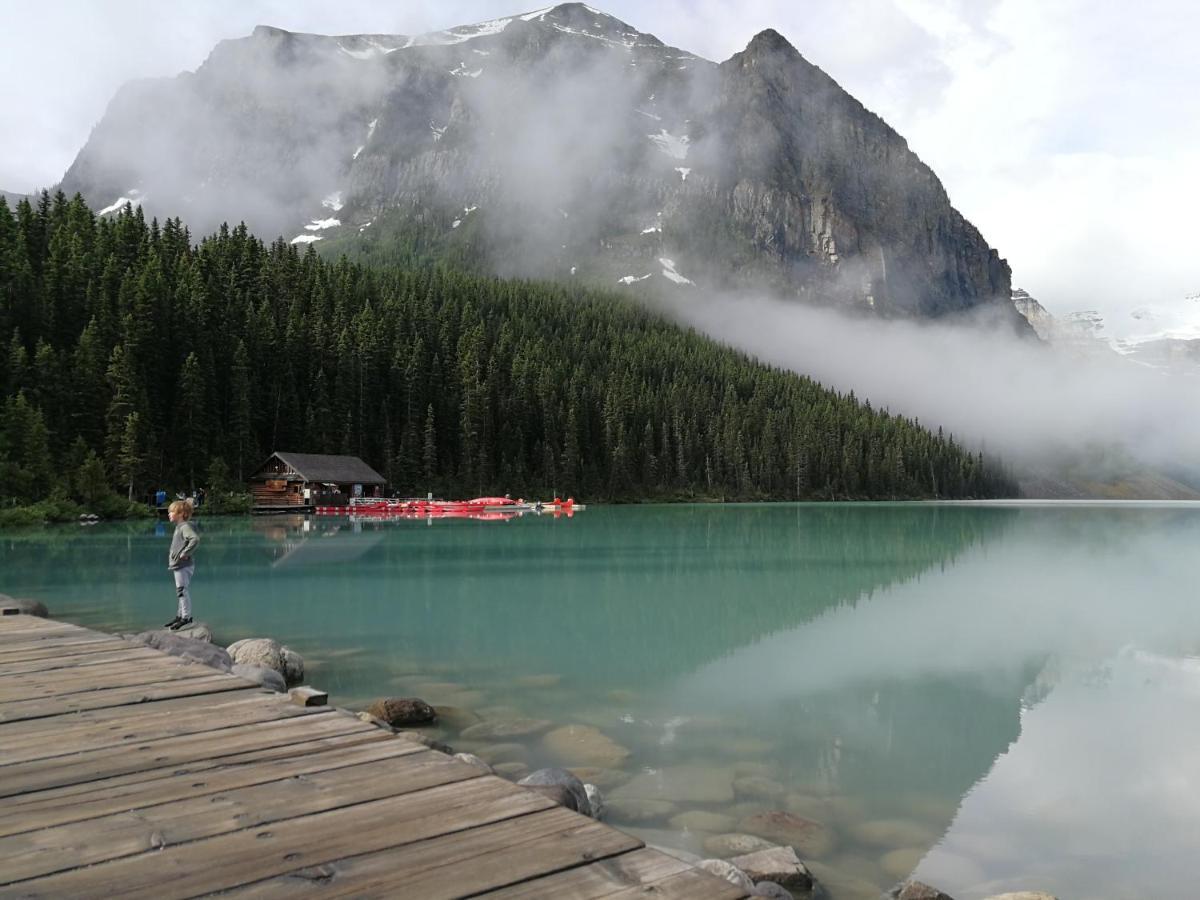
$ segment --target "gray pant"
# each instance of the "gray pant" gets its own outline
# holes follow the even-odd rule
[[[194,563],[173,570],[178,600],[178,616],[182,618],[189,618],[193,615],[189,590],[190,581],[194,573]]]

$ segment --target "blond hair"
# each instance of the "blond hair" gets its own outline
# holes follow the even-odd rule
[[[168,508],[169,513],[178,515],[182,520],[186,521],[190,519],[194,511],[194,506],[190,499],[176,500],[171,503]]]

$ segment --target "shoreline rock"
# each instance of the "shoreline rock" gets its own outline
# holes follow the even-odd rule
[[[165,630],[154,630],[127,637],[130,641],[144,645],[181,658],[207,665],[227,673],[231,672],[234,662],[226,650],[202,640],[187,637]]]
[[[235,663],[263,666],[278,672],[289,686],[301,683],[304,678],[304,660],[299,654],[271,638],[247,638],[233,643],[226,649]]]
[[[366,712],[394,727],[408,727],[435,723],[438,719],[434,708],[419,698],[381,698],[368,705]]]
[[[536,771],[519,780],[516,784],[530,788],[560,788],[570,795],[568,801],[560,804],[590,817],[598,818],[592,814],[592,805],[585,785],[578,777],[563,768],[544,768]],[[550,791],[539,791],[554,799]]]
[[[791,847],[775,847],[735,857],[729,861],[744,872],[756,885],[763,881],[775,883],[791,891],[811,891],[814,884],[813,876]]]

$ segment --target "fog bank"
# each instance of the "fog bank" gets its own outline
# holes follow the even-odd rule
[[[1139,464],[1170,469],[1193,468],[1200,452],[1200,379],[1153,369],[1112,354],[1111,358],[1092,358],[1007,333],[984,322],[916,322],[849,317],[838,312],[756,297],[702,296],[697,293],[667,301],[669,314],[717,339],[759,357],[762,361],[803,374],[842,392],[854,391],[860,399],[909,417],[917,417],[927,428],[943,427],[965,443],[998,453],[1017,466],[1052,466],[1087,455],[1129,453]]]

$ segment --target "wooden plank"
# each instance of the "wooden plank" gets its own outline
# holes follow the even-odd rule
[[[306,686],[292,688],[289,692],[289,696],[292,702],[302,706],[323,706],[328,704],[328,696],[327,692],[320,691],[314,688]]]
[[[155,785],[177,776],[190,775],[199,779],[214,777],[214,773],[265,763],[291,759],[328,750],[345,750],[367,744],[399,740],[381,729],[308,737],[296,743],[256,749],[224,757],[204,758],[184,763],[174,762],[128,773],[81,783],[73,783],[4,799],[5,812],[16,815],[23,811],[31,813],[40,810],[59,809],[76,805],[85,806],[103,795],[114,797],[124,792],[135,793],[144,790],[153,790]],[[410,745],[418,749],[425,749],[419,745]]]
[[[61,632],[63,633],[20,635],[0,635],[0,656],[14,655],[32,650],[72,647],[98,643],[128,644],[129,642],[117,637],[93,632]]]
[[[559,806],[542,812],[377,852],[300,870],[232,892],[235,897],[280,898],[315,895],[323,897],[409,896],[432,900],[473,896],[496,888],[640,848],[641,841]]]
[[[212,677],[193,678],[153,685],[139,685],[92,691],[88,693],[66,695],[54,698],[11,703],[0,706],[0,724],[27,719],[59,715],[76,711],[126,705],[184,696],[201,696],[205,694],[247,689],[250,683],[230,675],[215,673]]]
[[[127,661],[158,659],[162,654],[153,648],[127,645],[116,649],[104,648],[83,653],[69,654],[41,654],[30,659],[20,659],[12,661],[0,660],[0,677],[18,674],[50,671],[66,668],[81,668]]]
[[[9,704],[40,699],[65,698],[69,695],[141,685],[150,685],[182,679],[210,677],[216,674],[224,674],[220,670],[197,662],[173,658],[158,659],[147,662],[136,662],[109,667],[93,672],[70,669],[56,670],[50,673],[29,673],[11,676],[0,682],[0,710]]]
[[[495,900],[590,900],[605,897],[627,888],[647,885],[692,869],[689,864],[656,850],[640,849],[589,865],[579,867],[491,892],[486,895]]]
[[[49,792],[30,795],[43,801],[15,806],[7,804],[0,812],[0,837],[92,819],[178,800],[181,796],[198,797],[258,784],[309,775],[318,772],[355,766],[368,762],[430,752],[422,746],[381,734],[382,740],[365,740],[355,744],[324,745],[309,752],[300,744],[301,752],[295,757],[282,756],[257,762],[211,768],[207,771],[189,772],[174,768],[158,778],[119,784],[111,783],[121,779],[106,779],[90,792],[48,797]]]
[[[484,777],[483,770],[427,750],[397,759],[387,759],[199,796],[187,796],[189,778],[176,779],[179,796],[185,799],[65,825],[21,833],[0,840],[0,880],[6,884],[250,828],[270,826],[296,818]],[[398,750],[403,751],[403,743],[395,742]]]
[[[147,647],[154,656],[138,654],[132,648],[103,654],[111,658],[103,669],[98,670],[69,661],[65,665],[22,672],[12,672],[6,682],[26,684],[42,682],[53,683],[82,678],[98,681],[108,677],[136,671],[182,665],[204,665],[198,661],[175,656],[169,656]],[[45,665],[50,661],[43,659],[35,662]],[[31,661],[26,661],[24,665],[29,666]]]
[[[78,726],[107,724],[117,730],[125,724],[136,725],[144,719],[166,715],[183,715],[197,712],[202,709],[213,709],[215,715],[228,705],[268,699],[276,695],[264,692],[256,686],[204,697],[199,703],[191,697],[172,698],[123,707],[109,707],[73,712],[60,716],[25,720],[3,724],[0,728],[0,750],[8,745],[7,740],[19,741],[33,734],[56,735],[60,730]]]
[[[31,616],[0,617],[0,642],[18,642],[41,636],[83,635],[100,633],[66,622]]]
[[[11,635],[20,635],[53,633],[62,630],[58,626],[62,624],[26,614],[17,613],[0,617],[0,637]]]
[[[55,646],[36,645],[31,647],[6,649],[0,646],[0,662],[10,663],[18,661],[53,658],[67,655],[79,657],[89,653],[108,652],[141,646],[119,638],[112,637],[86,641],[75,641],[66,646]]]
[[[290,743],[308,736],[366,730],[374,727],[349,716],[332,713],[312,717],[236,726],[220,731],[174,737],[59,757],[16,763],[1,768],[0,797],[12,796],[64,785],[92,781],[132,772],[211,757],[229,756],[250,750]]]
[[[136,719],[77,725],[61,724],[50,738],[44,729],[10,737],[4,728],[0,728],[0,766],[29,760],[57,757],[124,744],[219,730],[238,725],[278,720],[313,714],[320,710],[299,708],[274,696],[256,693],[234,704],[163,713]],[[41,719],[32,721],[38,723],[62,721]],[[14,728],[25,723],[14,723]]]
[[[18,894],[25,899],[117,893],[125,900],[163,898],[165,885],[173,896],[191,896],[228,889],[307,866],[320,865],[354,853],[369,853],[536,812],[552,806],[551,800],[516,787],[494,776],[484,775],[473,780],[361,804],[170,847],[19,883]]]
[[[33,691],[50,694],[79,692],[79,685],[89,686],[93,690],[108,687],[127,686],[134,683],[148,683],[158,676],[167,679],[178,676],[182,672],[206,675],[224,673],[219,669],[194,660],[160,654],[150,659],[117,661],[100,669],[79,669],[71,667],[42,672],[17,673],[5,678],[0,684],[0,705],[22,699],[21,694]],[[128,680],[137,676],[148,680],[142,682]]]
[[[0,622],[0,633],[14,633],[25,630],[39,630],[44,631],[63,626],[78,627],[62,621],[25,613],[18,613],[4,617]]]

